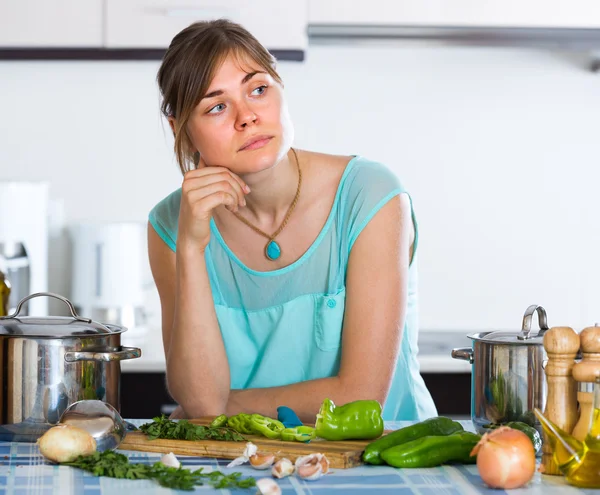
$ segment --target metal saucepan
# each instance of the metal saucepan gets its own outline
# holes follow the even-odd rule
[[[476,333],[467,336],[472,340],[472,348],[460,348],[452,349],[452,358],[466,360],[472,364],[471,393],[471,418],[478,433],[484,433],[490,425],[503,424],[512,421],[520,421],[535,427],[541,432],[541,426],[533,414],[533,409],[537,408],[543,411],[546,405],[547,389],[544,367],[547,359],[543,343],[543,335],[548,328],[546,311],[539,305],[530,305],[524,314],[521,332],[497,331]],[[538,315],[540,329],[536,334],[531,333],[531,320],[536,311]]]
[[[0,379],[2,383],[0,394],[0,439],[5,439],[29,441],[34,440],[48,428],[57,423],[68,406],[80,400],[99,400],[109,404],[120,412],[120,361],[141,357],[141,349],[132,347],[121,347],[120,334],[126,331],[125,327],[100,323],[78,316],[71,302],[60,295],[43,292],[27,296],[18,303],[14,314],[0,318]],[[54,297],[66,303],[73,317],[50,316],[46,317],[19,316],[23,304],[36,296]]]

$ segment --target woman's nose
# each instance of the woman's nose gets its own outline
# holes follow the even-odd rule
[[[249,106],[245,105],[239,108],[236,123],[236,128],[243,129],[250,125],[256,124],[257,120],[257,116],[252,110]]]

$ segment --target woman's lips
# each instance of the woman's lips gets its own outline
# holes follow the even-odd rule
[[[250,142],[246,144],[239,150],[242,151],[255,150],[263,147],[271,141],[272,137],[270,136],[261,136],[256,138],[249,141]]]

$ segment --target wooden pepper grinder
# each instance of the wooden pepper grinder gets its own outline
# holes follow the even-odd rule
[[[568,433],[572,431],[578,419],[577,406],[577,385],[572,375],[572,370],[575,363],[575,358],[580,346],[580,337],[571,327],[553,327],[544,333],[543,344],[548,357],[548,361],[545,370],[547,381],[547,398],[544,416]],[[562,475],[553,458],[553,453],[548,440],[544,438],[541,461],[544,474],[555,475]]]
[[[573,430],[572,435],[578,440],[583,441],[588,433],[592,422],[593,404],[594,397],[593,388],[597,376],[600,376],[600,327],[597,323],[595,326],[584,328],[580,334],[580,346],[583,358],[580,362],[575,364],[572,371],[573,377],[578,384],[577,398],[580,406],[579,420]]]

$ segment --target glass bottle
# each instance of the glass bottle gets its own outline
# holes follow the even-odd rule
[[[0,316],[7,316],[9,308],[9,298],[11,291],[11,287],[10,282],[6,278],[4,273],[0,269]]]
[[[600,488],[600,376],[594,382],[594,404],[589,431],[583,442],[581,442],[544,417],[540,410],[535,409],[534,413],[541,423],[547,440],[552,448],[554,460],[568,483],[581,488]]]

